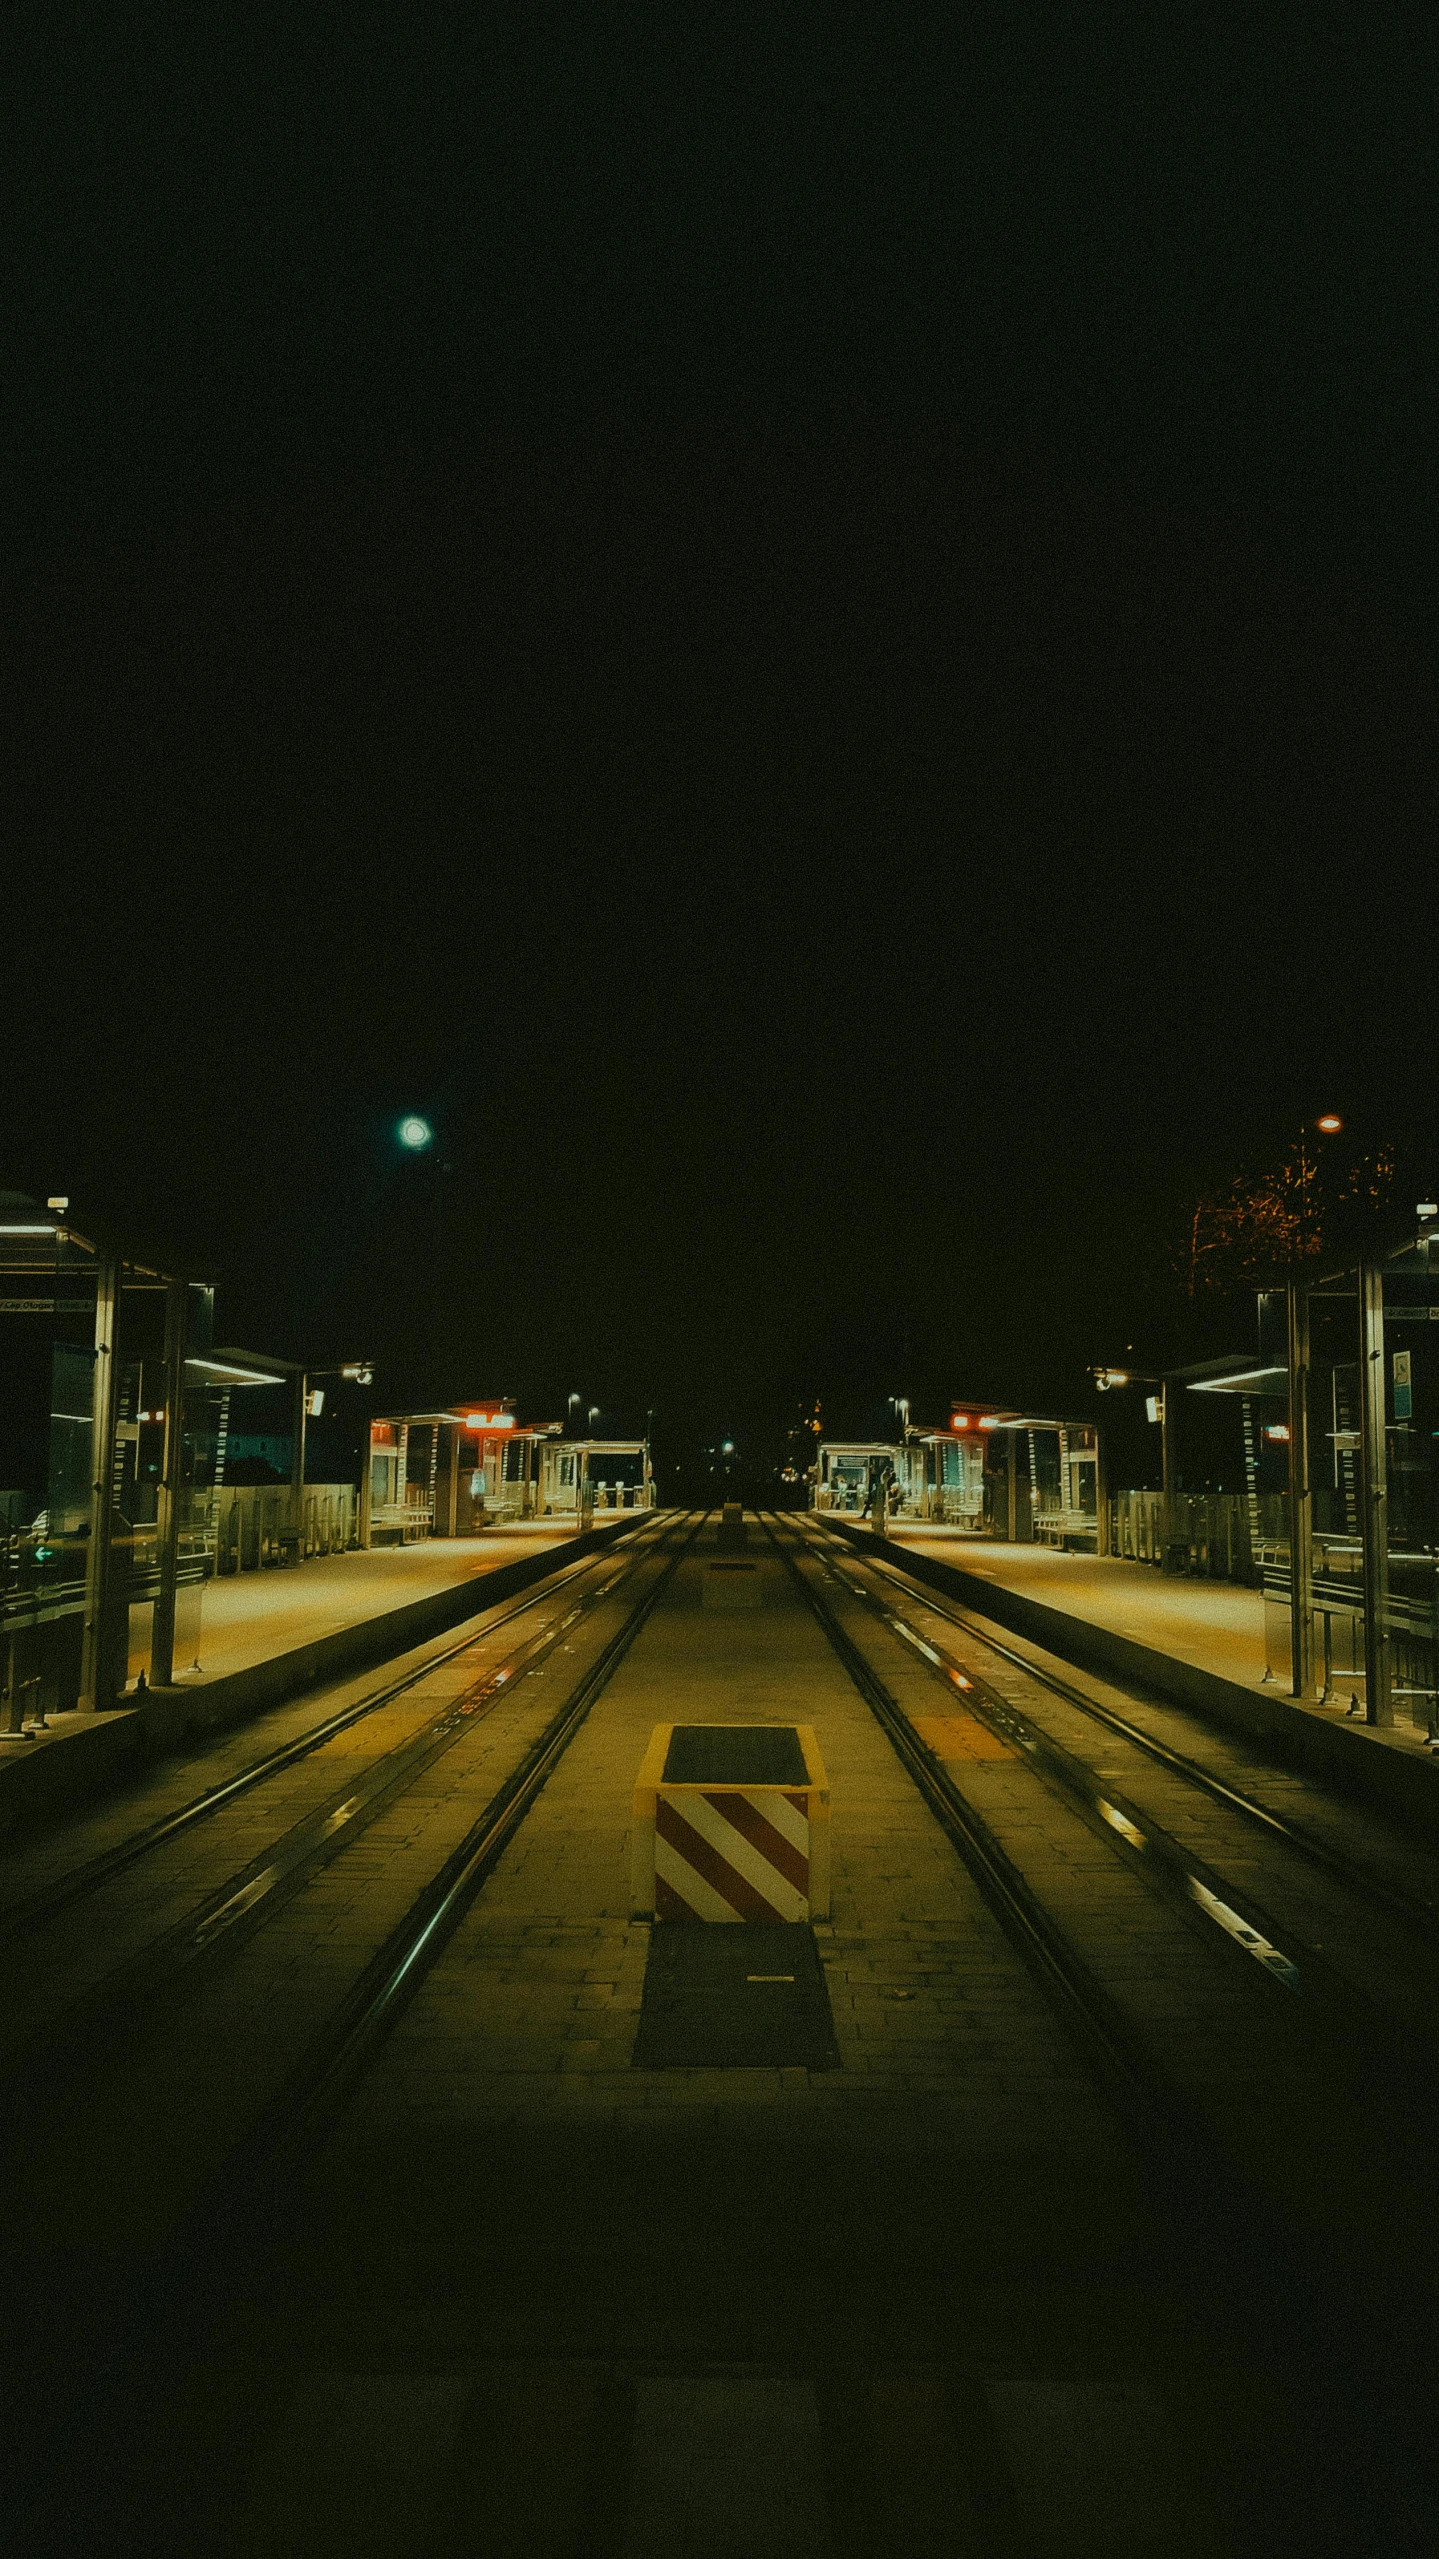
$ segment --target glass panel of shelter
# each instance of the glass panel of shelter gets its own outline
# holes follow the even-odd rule
[[[1394,1721],[1439,1736],[1439,1391],[1439,1273],[1431,1277],[1429,1240],[1423,1237],[1382,1265],[1382,1316],[1377,1351],[1383,1369],[1385,1536],[1380,1622]],[[1311,1493],[1314,1697],[1351,1714],[1368,1712],[1365,1635],[1370,1603],[1364,1558],[1359,1277],[1351,1271],[1325,1280],[1310,1292],[1309,1436]],[[1291,1678],[1288,1529],[1265,1577],[1266,1657],[1271,1677]]]

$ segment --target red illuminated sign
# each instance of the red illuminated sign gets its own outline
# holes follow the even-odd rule
[[[478,1431],[500,1431],[512,1429],[515,1425],[515,1416],[508,1412],[496,1412],[474,1411],[464,1415],[465,1428]]]
[[[956,1412],[951,1414],[950,1427],[952,1431],[961,1432],[969,1430],[972,1426],[971,1417],[966,1413]]]

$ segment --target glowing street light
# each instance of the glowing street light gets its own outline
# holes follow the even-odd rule
[[[1315,1124],[1319,1131],[1326,1134],[1340,1133],[1343,1127],[1343,1119],[1336,1113],[1327,1113],[1318,1117]]]
[[[419,1152],[429,1147],[433,1140],[434,1132],[429,1122],[418,1114],[408,1114],[399,1121],[396,1132],[401,1145],[410,1152]]]

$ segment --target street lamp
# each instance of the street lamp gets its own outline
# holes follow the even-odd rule
[[[419,1114],[410,1113],[401,1118],[397,1125],[396,1134],[402,1147],[411,1153],[421,1152],[431,1145],[434,1133],[431,1124]]]
[[[588,1407],[588,1426],[592,1433],[594,1425],[601,1416],[601,1407]]]

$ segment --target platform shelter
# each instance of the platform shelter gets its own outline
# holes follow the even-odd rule
[[[576,1518],[598,1510],[651,1508],[654,1494],[647,1439],[569,1440],[558,1423],[522,1424],[507,1398],[378,1417],[370,1425],[369,1458],[361,1494],[360,1541],[366,1547],[478,1533],[494,1522]]]
[[[7,1193],[0,1200],[0,1734],[13,1739],[52,1712],[114,1707],[137,1664],[150,1687],[166,1687],[197,1652],[203,1586],[215,1572],[259,1561],[298,1561],[318,1533],[305,1480],[305,1424],[319,1391],[299,1363],[214,1345],[214,1281],[86,1219],[82,1227],[59,1197],[44,1205]],[[224,1475],[233,1402],[267,1391],[288,1411],[289,1478],[273,1488],[258,1551]]]
[[[876,1486],[884,1479],[889,1520],[943,1523],[959,1532],[1106,1552],[1107,1517],[1102,1500],[1102,1463],[1097,1426],[1091,1421],[1058,1419],[970,1400],[952,1405],[944,1427],[907,1426],[902,1442],[826,1441],[819,1446],[810,1506],[857,1516],[873,1509]]]
[[[1266,1636],[1270,1669],[1299,1698],[1329,1702],[1346,1695],[1353,1713],[1380,1727],[1404,1719],[1439,1743],[1439,1205],[1422,1203],[1412,1230],[1384,1255],[1288,1288],[1283,1412],[1289,1478],[1282,1539],[1265,1558]]]

